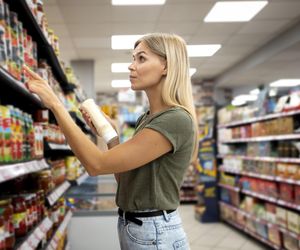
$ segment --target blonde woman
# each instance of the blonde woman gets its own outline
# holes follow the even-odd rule
[[[179,205],[179,192],[185,171],[191,161],[192,155],[196,155],[196,122],[189,73],[189,64],[186,47],[184,40],[175,34],[148,34],[135,43],[133,54],[133,63],[129,66],[131,86],[133,90],[144,90],[149,100],[149,110],[137,120],[136,131],[133,138],[120,145],[117,140],[109,146],[109,150],[105,152],[100,151],[81,131],[72,120],[67,111],[47,83],[35,74],[31,73],[32,79],[28,84],[31,91],[39,95],[44,104],[52,111],[70,146],[89,174],[93,176],[104,174],[114,173],[118,182],[116,202],[119,207],[119,214],[118,229],[120,245],[122,250],[155,249],[190,249],[177,209]],[[92,126],[90,119],[86,113],[84,113],[85,120]]]

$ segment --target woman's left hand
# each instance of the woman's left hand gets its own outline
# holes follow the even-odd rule
[[[30,79],[27,83],[27,84],[29,91],[38,95],[45,106],[51,110],[58,104],[61,105],[61,102],[57,96],[53,91],[46,80],[45,80],[26,66],[24,66],[24,68],[28,74]]]

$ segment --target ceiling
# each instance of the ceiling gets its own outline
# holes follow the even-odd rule
[[[170,32],[175,33],[183,37],[189,45],[207,43],[222,43],[222,48],[212,57],[190,58],[191,67],[197,68],[197,72],[192,77],[192,82],[199,82],[204,79],[227,78],[218,84],[223,87],[252,86],[272,81],[281,78],[300,78],[300,38],[283,50],[279,49],[271,55],[264,55],[262,62],[242,70],[236,70],[234,74],[227,74],[227,72],[239,66],[240,62],[247,59],[252,54],[264,45],[266,47],[279,37],[282,32],[287,31],[300,21],[300,0],[269,0],[269,4],[249,22],[225,23],[204,23],[203,19],[217,0],[167,0],[165,5],[155,6],[112,6],[110,0],[45,0],[45,10],[49,25],[59,37],[61,57],[65,61],[95,59],[95,91],[106,92],[115,91],[110,87],[111,79],[128,79],[128,73],[111,73],[111,63],[131,62],[131,50],[112,50],[110,40],[112,35],[123,35],[142,34],[154,32]],[[261,52],[257,57],[262,57]]]

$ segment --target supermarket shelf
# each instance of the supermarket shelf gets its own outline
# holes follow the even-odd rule
[[[50,66],[55,77],[62,87],[63,88],[67,88],[69,84],[67,80],[66,76],[54,51],[52,47],[49,43],[38,24],[36,20],[26,2],[26,0],[7,0],[8,3],[11,10],[17,12],[19,20],[21,21],[28,32],[33,38],[33,40],[37,42],[39,58],[45,58]]]
[[[261,161],[272,162],[293,163],[299,163],[300,165],[300,158],[292,158],[274,157],[261,157],[249,156],[231,155],[218,155],[217,157],[221,159],[228,158],[233,158],[245,160]]]
[[[281,247],[276,245],[262,237],[254,233],[238,224],[232,221],[222,218],[222,220],[234,227],[242,231],[256,239],[272,248],[277,250],[281,250],[282,249]]]
[[[72,186],[78,186],[82,184],[89,176],[87,172],[85,172],[85,173],[81,175],[78,179],[71,181],[70,182]]]
[[[238,170],[225,167],[221,166],[220,168],[219,166],[219,171],[220,171],[233,174],[247,176],[261,179],[274,181],[287,183],[296,185],[300,185],[300,180],[287,179],[280,177],[273,176],[254,173],[243,171],[238,171]]]
[[[300,114],[300,110],[295,111],[285,112],[280,113],[272,114],[260,117],[246,119],[241,121],[238,121],[230,123],[218,125],[218,128],[228,128],[238,126],[255,122],[270,120],[272,119],[284,117],[296,115]]]
[[[16,79],[8,72],[3,68],[0,65],[0,72],[1,90],[2,94],[8,94],[4,91],[7,90],[11,93],[17,94],[22,97],[22,100],[24,97],[24,102],[28,101],[29,102],[38,108],[45,108],[44,106],[37,95],[30,93],[28,89],[25,86],[25,85]]]
[[[36,160],[12,164],[2,165],[0,167],[0,183],[3,182],[10,180],[23,175],[39,171],[44,169],[49,168],[49,166],[44,159],[41,160]]]
[[[218,183],[218,187],[219,186],[223,188],[227,188],[225,189],[231,190],[236,192],[240,192],[241,189],[239,187],[235,187],[233,186],[220,183]]]
[[[50,143],[48,141],[49,148],[53,150],[71,150],[70,146],[66,144],[62,144]]]
[[[241,192],[243,193],[251,196],[254,197],[264,200],[274,203],[277,203],[277,199],[272,197],[271,197],[261,194],[246,190],[243,190],[242,188]]]
[[[266,136],[254,137],[250,138],[234,139],[229,140],[225,141],[221,141],[221,143],[225,144],[240,143],[254,142],[269,141],[286,140],[293,140],[300,139],[300,134],[285,134],[287,135],[282,135]]]
[[[43,219],[43,220],[31,233],[24,241],[14,248],[14,249],[21,250],[32,250],[36,249],[38,245],[45,236],[51,227],[52,227],[53,223],[48,217],[47,217]]]
[[[279,229],[279,231],[292,237],[296,239],[300,240],[300,234],[297,234],[288,230],[288,229],[281,226],[277,224],[272,223],[266,220],[256,217],[256,216],[246,212],[230,204],[220,201],[219,204],[227,207],[230,209],[231,209],[236,212],[238,212],[251,219],[257,222],[258,223],[268,225],[266,226],[275,228],[274,227]]]
[[[266,196],[267,195],[263,195],[250,191],[246,190],[242,190],[241,192],[248,195],[259,198],[260,199],[265,200],[270,202],[275,203],[282,206],[293,209],[300,211],[300,205],[299,205],[292,203],[291,203],[278,199]]]
[[[65,181],[64,183],[59,186],[52,192],[47,196],[47,200],[51,207],[65,192],[66,192],[71,185],[68,181]]]
[[[72,212],[70,211],[68,211],[64,218],[64,219],[54,234],[54,235],[45,249],[48,250],[53,250],[57,249],[57,243],[58,243],[61,236],[64,232],[68,225],[71,220],[72,216]]]
[[[45,157],[49,157],[55,155],[59,155],[70,156],[74,155],[74,154],[71,149],[69,145],[67,144],[58,144],[45,141],[44,144],[44,153]]]

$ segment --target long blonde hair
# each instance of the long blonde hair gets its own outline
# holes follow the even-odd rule
[[[136,48],[139,43],[144,42],[151,51],[166,60],[167,64],[167,75],[162,87],[162,98],[165,104],[169,106],[178,106],[186,110],[191,115],[195,128],[195,144],[192,159],[196,159],[198,151],[198,127],[194,103],[193,99],[191,81],[189,73],[189,62],[186,45],[185,41],[177,35],[173,34],[157,33],[148,34],[139,39],[135,44],[134,48]]]

